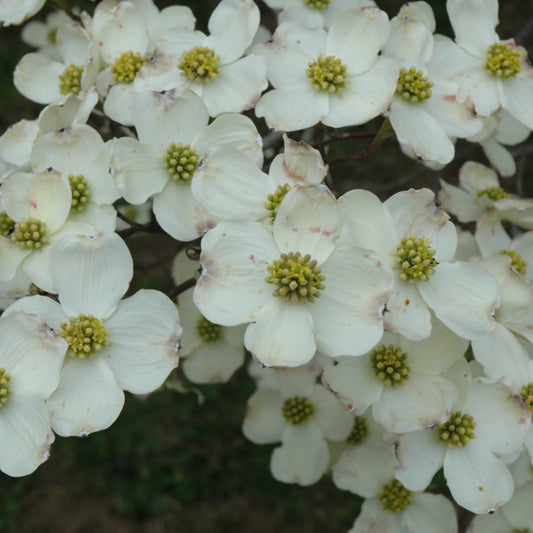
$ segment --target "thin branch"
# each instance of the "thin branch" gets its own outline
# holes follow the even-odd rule
[[[177,286],[168,294],[169,298],[175,301],[178,296],[182,293],[196,285],[196,277],[193,277],[180,284]]]

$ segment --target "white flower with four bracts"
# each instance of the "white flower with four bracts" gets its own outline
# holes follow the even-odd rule
[[[431,336],[422,341],[414,342],[395,334],[385,333],[378,346],[370,353],[357,358],[342,358],[337,365],[326,367],[323,372],[322,377],[324,384],[337,395],[350,410],[359,415],[365,412],[368,407],[372,406],[372,415],[375,421],[379,423],[389,432],[402,433],[435,426],[444,422],[449,418],[452,407],[458,399],[457,389],[451,382],[440,375],[448,370],[466,351],[468,342],[456,336],[438,320],[434,319]]]
[[[123,389],[136,394],[146,394],[158,388],[178,364],[178,350],[182,327],[175,305],[161,292],[150,290],[141,290],[131,297],[121,300],[129,285],[133,272],[132,259],[124,242],[115,234],[100,234],[96,236],[81,236],[73,235],[63,238],[56,247],[51,259],[54,284],[57,288],[59,303],[43,296],[34,296],[18,300],[5,312],[25,311],[41,316],[69,345],[61,373],[59,385],[47,401],[52,427],[60,436],[84,435],[109,427],[121,412],[124,401]]]
[[[299,366],[310,361],[318,348],[325,356],[361,355],[378,342],[383,332],[383,311],[392,287],[392,272],[381,257],[373,252],[351,245],[338,247],[334,244],[342,224],[339,206],[329,190],[320,185],[291,189],[284,198],[271,229],[257,222],[221,222],[202,239],[201,273],[194,291],[194,301],[204,316],[213,322],[224,325],[233,325],[252,322],[245,332],[245,346],[257,359],[267,366]]]
[[[289,22],[279,25],[270,43],[256,46],[255,51],[265,57],[268,65],[267,75],[274,89],[264,94],[255,107],[257,117],[264,117],[269,126],[279,131],[292,131],[307,128],[321,122],[327,126],[340,127],[364,123],[386,111],[391,102],[396,86],[398,71],[393,61],[377,55],[389,37],[389,23],[386,13],[376,8],[369,7],[347,12],[333,23],[328,32],[321,29],[312,30]]]
[[[175,28],[167,32],[157,41],[153,56],[141,69],[134,83],[135,90],[140,91],[149,89],[159,91],[173,89],[177,87],[187,87],[200,96],[212,117],[225,113],[241,112],[254,106],[262,91],[267,88],[266,64],[264,59],[254,54],[243,55],[251,43],[258,29],[260,16],[259,10],[256,4],[250,0],[222,0],[212,13],[208,23],[209,35],[197,31]]]
[[[496,327],[492,315],[499,302],[501,292],[495,279],[482,267],[472,263],[453,261],[457,242],[457,232],[448,215],[436,205],[433,192],[428,189],[411,190],[394,194],[383,203],[373,194],[364,190],[351,190],[339,200],[345,208],[344,237],[342,242],[351,242],[379,253],[393,270],[395,278],[394,288],[387,306],[385,321],[388,332],[397,332],[413,340],[420,340],[428,337],[431,331],[431,309],[442,322],[459,336],[467,339],[480,338],[490,333]]]
[[[208,125],[209,114],[201,99],[186,87],[162,92],[145,91],[136,95],[133,106],[136,128],[139,140],[123,137],[113,141],[111,149],[111,172],[118,188],[129,203],[143,204],[149,197],[153,197],[153,208],[157,221],[166,232],[177,240],[190,241],[200,236],[217,223],[218,219],[197,201],[191,191],[191,184],[204,156],[212,149],[233,147],[249,155],[255,167],[262,162],[261,140],[252,121],[245,116],[234,114],[224,114]],[[220,156],[224,159],[224,151],[220,151]]]
[[[342,405],[321,385],[316,382],[316,373],[306,365],[295,369],[274,369],[274,378],[268,386],[260,387],[248,401],[246,416],[243,423],[243,432],[246,437],[257,444],[269,444],[281,441],[281,446],[274,450],[271,460],[271,472],[275,479],[287,483],[297,483],[304,486],[317,482],[326,470],[329,460],[329,453],[326,439],[334,441],[344,441],[348,436],[352,427],[352,417],[344,411]]]
[[[409,490],[422,490],[426,488],[439,468],[443,467],[447,484],[455,501],[464,508],[479,514],[491,512],[505,504],[512,497],[514,486],[513,479],[502,457],[520,451],[531,428],[531,413],[528,407],[504,385],[483,383],[482,379],[478,378],[472,381],[465,400],[458,402],[449,420],[436,428],[407,433],[397,437],[396,452],[399,463],[395,476]]]

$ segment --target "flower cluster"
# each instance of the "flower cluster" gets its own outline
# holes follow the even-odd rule
[[[0,469],[13,477],[32,473],[47,457],[55,436],[81,436],[108,428],[120,415],[126,392],[143,396],[163,385],[180,360],[184,379],[197,384],[226,382],[251,353],[249,371],[258,388],[248,402],[242,433],[256,444],[282,443],[272,452],[271,473],[280,482],[311,485],[330,470],[335,485],[366,499],[351,532],[457,533],[456,504],[475,514],[497,513],[492,524],[486,516],[473,519],[471,532],[530,527],[531,480],[518,477],[518,464],[533,463],[533,300],[533,201],[502,187],[497,175],[512,176],[518,167],[506,146],[523,142],[533,127],[533,71],[524,48],[497,36],[498,0],[447,0],[446,7],[456,40],[437,34],[434,13],[427,2],[408,2],[391,18],[371,0],[264,0],[279,22],[268,30],[260,26],[262,12],[252,0],[221,0],[202,32],[188,6],[176,5],[160,10],[152,0],[102,0],[91,13],[67,11],[27,25],[22,37],[39,49],[22,57],[14,72],[15,87],[27,98],[45,106],[36,120],[20,120],[0,136],[0,404]],[[384,200],[350,179],[342,187],[330,167],[335,156],[334,141],[354,138],[353,128],[375,120],[382,123],[371,145],[352,159],[371,155],[393,132],[403,153],[434,171],[453,161],[458,138],[480,145],[497,171],[471,160],[460,167],[458,183],[399,191]],[[160,234],[172,258],[173,290],[135,290],[139,251],[134,234]],[[2,2],[0,19],[5,25],[21,23],[39,10],[43,2]],[[431,482],[442,467],[445,480],[436,492]],[[454,502],[442,495],[445,482]]]

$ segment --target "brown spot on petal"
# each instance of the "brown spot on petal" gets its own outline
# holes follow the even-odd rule
[[[481,492],[485,491],[484,490],[481,486],[478,486],[478,490]]]
[[[404,305],[408,306],[410,304],[410,300],[408,299],[407,298],[404,302]]]

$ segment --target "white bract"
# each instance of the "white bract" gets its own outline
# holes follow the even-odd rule
[[[50,427],[45,401],[58,385],[60,368],[67,345],[49,325],[33,314],[13,313],[8,316],[0,316],[0,432],[2,436],[0,440],[0,470],[11,476],[22,476],[31,473],[48,458],[50,445],[54,442],[55,437]]]
[[[181,320],[183,324],[183,334],[181,338],[181,368],[188,380],[194,383],[223,383],[228,381],[234,373],[244,362],[244,326],[227,327],[212,323],[203,316],[193,303],[192,288],[180,294],[178,300]],[[186,253],[182,250],[173,261],[172,274],[176,285],[185,282],[194,276],[195,269],[199,267],[198,263],[189,259]]]
[[[292,187],[322,183],[328,169],[319,152],[305,143],[297,143],[284,135],[284,153],[277,155],[272,162],[268,175],[261,171],[254,160],[244,153],[230,147],[224,147],[206,155],[196,173],[191,186],[193,194],[203,206],[220,219],[229,220],[251,220],[265,221],[272,224],[283,198]]]

